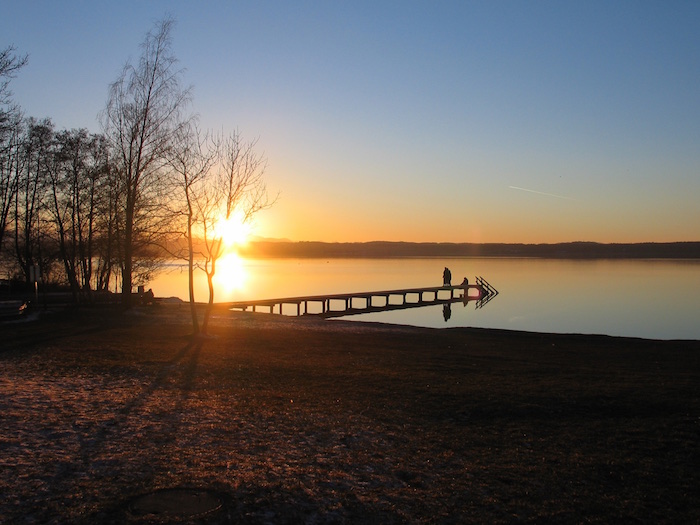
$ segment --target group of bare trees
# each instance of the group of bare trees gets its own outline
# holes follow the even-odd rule
[[[28,283],[34,267],[40,267],[47,278],[66,281],[77,300],[79,293],[107,289],[117,261],[115,240],[114,195],[109,189],[114,185],[113,174],[110,170],[104,136],[89,134],[86,130],[56,131],[49,120],[26,119],[13,129],[13,139],[4,152],[0,177],[2,181],[3,237],[6,259],[13,259],[17,270]]]
[[[12,102],[9,82],[27,61],[26,57],[17,57],[12,46],[0,52],[0,183],[0,244],[2,267],[6,276],[28,281],[43,272],[44,279],[67,284],[77,300],[91,291],[107,289],[118,264],[116,239],[114,234],[116,225],[114,181],[114,172],[110,169],[109,154],[105,136],[89,133],[85,130],[57,131],[49,119],[24,118],[19,107]]]
[[[244,142],[237,132],[227,136],[201,133],[191,121],[181,132],[169,160],[169,165],[176,177],[184,205],[183,212],[185,223],[189,280],[189,295],[194,331],[199,331],[194,295],[193,278],[196,257],[200,269],[206,273],[208,289],[208,302],[201,328],[205,333],[215,294],[213,281],[216,271],[216,264],[224,250],[224,240],[218,226],[237,215],[236,220],[243,222],[250,221],[257,212],[271,206],[263,179],[266,164],[264,157],[255,150],[256,141]],[[199,248],[195,250],[194,241],[196,237],[199,241]]]
[[[182,87],[182,73],[171,50],[172,19],[164,19],[144,39],[138,64],[127,64],[110,88],[107,104],[101,115],[102,133],[96,135],[84,130],[55,130],[50,120],[25,119],[12,99],[8,83],[27,61],[10,46],[0,53],[0,246],[3,264],[29,282],[33,267],[40,266],[44,276],[67,284],[77,300],[95,290],[105,290],[120,279],[124,305],[130,306],[133,286],[145,282],[164,257],[178,257],[188,261],[194,332],[201,330],[194,306],[193,273],[198,267],[207,273],[210,306],[214,299],[213,277],[224,246],[216,223],[237,214],[246,220],[270,204],[262,177],[265,169],[265,159],[255,151],[255,141],[245,143],[237,132],[230,135],[202,133],[190,113],[191,91]],[[207,314],[201,326],[206,331]]]
[[[29,283],[34,276],[42,275],[42,281],[68,285],[76,301],[89,299],[91,290],[107,290],[121,272],[121,243],[119,183],[105,136],[100,134],[91,134],[86,130],[56,130],[50,120],[16,119],[4,132],[0,154],[0,243],[3,273],[17,280]]]

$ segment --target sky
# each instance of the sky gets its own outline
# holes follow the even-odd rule
[[[109,84],[116,79],[127,61],[138,61],[140,42],[158,19],[174,17],[173,51],[184,71],[182,84],[193,88],[192,112],[198,115],[201,128],[237,132],[256,143],[268,161],[265,179],[270,195],[279,195],[273,207],[258,214],[254,226],[255,235],[299,241],[355,242],[374,241],[542,243],[592,241],[609,243],[699,241],[700,233],[700,2],[692,1],[393,1],[163,1],[1,1],[0,49],[13,44],[30,62],[11,83],[15,100],[29,117],[51,118],[57,128],[101,131],[98,115],[106,104]]]

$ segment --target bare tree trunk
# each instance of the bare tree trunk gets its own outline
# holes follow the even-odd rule
[[[207,265],[205,268],[207,280],[209,296],[207,306],[205,309],[202,325],[202,333],[206,334],[207,332],[209,319],[213,308],[214,300],[214,288],[213,281],[216,271],[216,262],[221,251],[221,247],[222,239],[216,239],[214,249],[210,252],[218,255],[215,257],[211,257],[211,268]]]
[[[59,249],[70,288],[74,303],[78,303],[78,285],[74,262],[74,258],[69,252],[67,246],[66,231],[66,227],[63,219],[61,207],[59,203],[59,174],[55,172],[51,173],[52,193],[52,197],[55,217],[55,221],[58,232]]]
[[[133,234],[133,219],[134,213],[132,201],[127,196],[127,203],[123,249],[124,251],[123,255],[122,290],[122,305],[126,308],[132,307],[132,295],[131,297],[132,288],[133,242],[132,238]]]
[[[198,335],[200,330],[199,330],[194,291],[194,253],[192,233],[192,217],[191,212],[187,219],[188,241],[188,272],[189,294],[189,300],[192,320],[193,332],[194,335]]]

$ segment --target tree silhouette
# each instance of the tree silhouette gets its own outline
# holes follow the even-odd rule
[[[187,122],[183,115],[190,102],[190,91],[182,88],[180,82],[183,70],[176,69],[177,61],[171,50],[171,33],[174,23],[172,19],[166,19],[157,23],[151,32],[147,34],[141,46],[142,54],[137,65],[127,64],[119,77],[110,87],[109,98],[102,118],[104,130],[113,150],[113,159],[118,179],[118,193],[123,200],[117,208],[123,219],[123,228],[120,239],[122,262],[122,298],[124,306],[130,306],[135,258],[140,254],[140,250],[158,243],[168,232],[170,218],[167,214],[167,174],[164,169],[174,137]]]

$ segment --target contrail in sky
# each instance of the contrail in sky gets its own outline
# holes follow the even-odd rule
[[[524,188],[513,186],[509,186],[509,188],[518,190],[537,194],[542,195],[554,197],[562,199],[571,200],[577,200],[575,199],[570,197],[559,195],[543,192]]]

